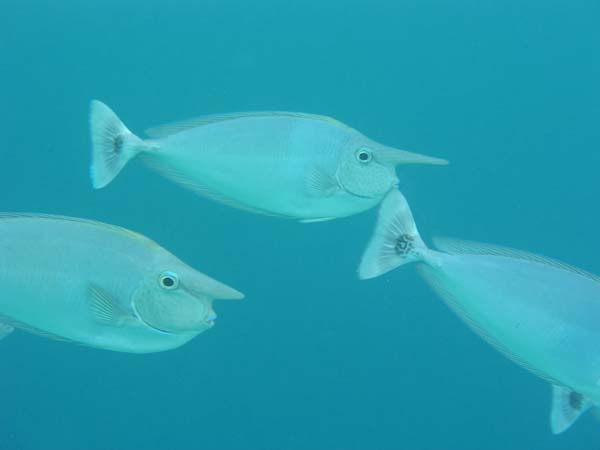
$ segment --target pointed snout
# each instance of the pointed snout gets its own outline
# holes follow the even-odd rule
[[[215,322],[218,316],[217,315],[213,309],[211,308],[205,320],[208,326],[209,325],[211,327],[215,325]]]
[[[448,160],[437,158],[398,149],[382,145],[375,148],[374,151],[375,159],[383,164],[388,165],[417,164],[440,165],[448,165]]]
[[[190,290],[212,299],[227,300],[236,300],[244,298],[244,294],[237,290],[198,271],[191,269],[189,275],[184,278],[185,280],[186,287]]]

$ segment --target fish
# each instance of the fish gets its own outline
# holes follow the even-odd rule
[[[382,201],[375,230],[363,255],[358,271],[359,279],[374,278],[407,263],[417,263],[417,271],[432,288],[469,327],[496,349],[513,361],[550,383],[552,387],[551,429],[554,434],[565,432],[585,410],[600,406],[600,277],[558,261],[527,252],[494,245],[451,239],[434,239],[435,249],[428,248],[420,236],[408,204],[401,192],[393,191]]]
[[[18,214],[2,213],[0,217],[0,339],[7,337],[15,328],[57,340],[71,342],[95,348],[130,353],[153,353],[177,348],[214,326],[216,315],[212,306],[214,299],[232,300],[244,298],[242,293],[192,268],[150,239],[127,229],[86,219],[38,214]]]
[[[93,188],[100,189],[109,184],[130,160],[137,157],[163,176],[196,193],[235,208],[261,214],[297,220],[301,222],[319,222],[353,215],[374,207],[398,184],[395,167],[401,164],[448,164],[446,160],[400,150],[380,144],[335,119],[323,116],[291,112],[256,112],[213,115],[157,127],[146,131],[150,139],[143,139],[132,133],[108,106],[97,100],[92,100],[90,110],[90,123],[92,150],[90,172]]]

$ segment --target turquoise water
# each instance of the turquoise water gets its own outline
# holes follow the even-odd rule
[[[1,342],[0,450],[69,449],[560,449],[593,448],[600,437],[599,421],[589,412],[562,436],[549,434],[550,386],[502,357],[465,327],[407,266],[375,281],[359,282],[354,272],[375,220],[374,211],[338,221],[307,225],[248,214],[199,198],[133,162],[108,189],[93,191],[89,179],[88,103],[97,97],[113,107],[132,130],[206,113],[269,109],[330,114],[383,143],[451,160],[449,167],[402,167],[401,185],[425,239],[445,235],[507,245],[555,257],[599,274],[597,168],[600,164],[599,3],[584,0],[535,2],[507,1],[334,1],[80,2],[4,1],[0,16],[0,90],[2,210],[43,212],[91,218],[125,226],[147,235],[199,269],[247,293],[246,301],[217,303],[218,326],[178,350],[152,355],[119,354],[51,341],[20,332]]]

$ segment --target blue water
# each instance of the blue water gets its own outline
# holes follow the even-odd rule
[[[121,354],[54,342],[18,331],[0,343],[0,450],[243,449],[593,449],[600,440],[600,422],[589,412],[562,436],[552,436],[548,425],[550,386],[507,360],[467,329],[407,266],[370,282],[358,282],[354,272],[374,223],[375,211],[338,221],[307,225],[240,212],[205,200],[166,181],[137,163],[131,163],[108,189],[93,191],[89,179],[88,103],[94,97],[112,106],[133,131],[198,114],[266,109],[310,112],[334,116],[382,143],[451,160],[449,167],[401,167],[401,185],[425,238],[444,235],[502,244],[555,257],[600,274],[599,242],[600,90],[600,3],[586,0],[330,1],[61,1],[3,0],[0,16],[0,177],[2,210],[43,212],[91,218],[125,226],[149,236],[197,268],[247,293],[246,301],[217,303],[218,326],[176,351],[147,355]]]

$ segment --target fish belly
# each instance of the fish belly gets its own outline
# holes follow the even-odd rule
[[[575,389],[597,391],[596,383],[600,378],[600,329],[597,325],[600,321],[600,285],[595,281],[576,273],[539,263],[507,257],[479,255],[447,255],[438,269],[426,269],[426,276],[446,298],[455,311],[481,335],[508,356],[540,375],[559,381]]]
[[[39,272],[33,274],[26,272],[0,275],[0,282],[3,287],[0,293],[0,315],[15,322],[16,326],[35,332],[46,333],[71,340],[82,341],[86,340],[93,326],[88,313],[84,307],[85,297],[85,291],[83,287],[62,278],[60,274],[47,274],[42,277],[35,277]]]

